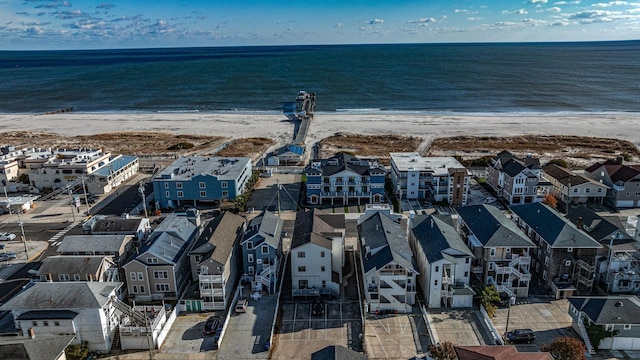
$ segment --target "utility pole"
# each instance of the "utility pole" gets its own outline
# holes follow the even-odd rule
[[[74,209],[74,204],[72,196],[72,190],[70,189],[70,185],[67,185],[67,187],[69,198],[71,210],[73,221],[74,222],[76,221]]]
[[[16,214],[18,219],[18,223],[20,227],[21,231],[22,239],[24,246],[25,253],[27,260],[29,259],[28,250],[26,241],[26,237],[24,231],[23,223],[21,219],[20,212],[22,211],[22,207],[16,211]],[[11,211],[9,199],[7,195],[6,186],[6,180],[3,179],[2,182],[4,192],[7,203],[7,206],[9,210],[10,215]]]
[[[81,178],[85,202],[87,210],[87,216],[90,216],[90,209],[89,202],[87,196],[87,191],[85,185],[85,179],[83,175]]]
[[[143,207],[145,216],[145,218],[148,218],[146,203],[146,196],[144,190],[143,181],[141,181],[139,185],[138,191],[142,198]]]

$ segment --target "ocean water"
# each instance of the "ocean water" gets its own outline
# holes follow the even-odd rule
[[[277,112],[291,105],[299,90],[317,92],[317,112],[379,112],[472,113],[535,113],[640,112],[640,41],[619,42],[462,44],[424,44],[189,48],[73,51],[0,51],[0,113],[38,113],[70,107],[83,112],[224,112],[228,111]]]

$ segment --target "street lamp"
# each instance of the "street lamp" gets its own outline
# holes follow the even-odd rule
[[[141,181],[139,185],[138,191],[142,198],[143,207],[145,215],[145,218],[148,218],[146,203],[146,198],[144,190],[143,182]]]
[[[506,345],[507,339],[508,330],[510,315],[511,306],[515,301],[515,297],[511,296],[509,298],[508,307],[508,311],[505,329],[504,340],[504,345]]]
[[[72,191],[69,184],[67,187],[69,198],[71,210],[73,221],[74,222],[76,221],[74,209],[74,202],[72,196]]]

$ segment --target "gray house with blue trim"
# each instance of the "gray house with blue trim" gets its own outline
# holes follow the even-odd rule
[[[189,156],[180,158],[155,176],[153,180],[154,197],[158,208],[173,208],[181,206],[196,206],[200,204],[209,204],[225,200],[233,200],[243,192],[246,182],[250,179],[252,171],[251,158],[233,158]]]
[[[250,221],[241,243],[241,247],[243,263],[243,280],[251,282],[252,290],[258,291],[267,290],[270,294],[275,293],[282,254],[282,246],[283,220],[269,211],[265,211],[264,213]]]
[[[347,204],[351,202],[364,203],[382,203],[384,199],[385,170],[384,166],[378,164],[377,160],[367,159],[362,159],[343,153],[341,153],[328,159],[312,161],[310,165],[305,169],[306,181],[306,196],[308,204],[322,204],[329,201],[332,206],[336,201],[340,204]]]

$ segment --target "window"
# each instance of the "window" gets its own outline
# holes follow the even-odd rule
[[[146,262],[148,263],[146,264],[156,264],[158,263],[158,259],[153,257],[148,257]]]
[[[131,272],[130,275],[130,279],[134,281],[136,280],[136,274],[135,272]]]
[[[80,281],[80,275],[78,274],[74,274],[74,281]]]
[[[226,181],[222,181],[224,182],[221,182],[221,188],[228,188],[228,183]]]
[[[543,279],[546,280],[547,278],[547,272],[545,269],[543,272]]]
[[[263,245],[262,248],[262,254],[269,254],[269,247],[267,245]]]
[[[145,293],[145,287],[142,285],[140,285],[139,289],[140,287],[140,293]]]
[[[157,279],[167,279],[168,277],[168,272],[166,271],[154,271],[154,278]]]
[[[598,193],[602,193],[602,188],[598,188],[597,191]]]
[[[177,182],[176,184],[176,188],[178,189],[182,189],[183,188],[183,184],[181,182]]]
[[[549,244],[548,243],[546,249],[548,253],[551,252],[551,248]]]
[[[468,277],[469,275],[468,271],[465,271],[464,273],[464,277]]]
[[[201,255],[196,255],[194,258],[195,262],[198,263],[201,261],[202,257]]]
[[[133,285],[132,289],[132,293],[138,293],[138,287],[137,285]]]
[[[46,320],[43,321],[43,326],[49,326],[49,322]]]
[[[569,247],[571,248],[567,248],[567,252],[572,252],[573,250],[573,248]]]
[[[547,256],[546,255],[544,263],[546,267],[549,263],[549,257]]]
[[[624,330],[630,330],[631,328],[631,324],[625,324],[624,326]]]
[[[165,182],[164,184],[164,188],[167,189],[169,189],[169,183]]]
[[[59,280],[62,281],[69,281],[70,279],[69,275],[67,274],[59,274]]]
[[[573,193],[578,193],[579,189],[578,188],[574,188],[573,191]]]
[[[170,192],[168,191],[165,192],[165,197],[169,198],[170,196]]]
[[[247,261],[248,263],[252,263],[254,262],[254,258],[253,254],[247,254]]]
[[[324,272],[325,270],[325,266],[321,266],[321,272]]]
[[[60,322],[58,321],[54,321],[54,326],[60,326]]]
[[[466,264],[469,264],[470,262],[470,258],[466,258],[465,261]]]
[[[438,280],[436,280],[438,279],[434,280],[434,286],[438,286]]]
[[[161,284],[157,284],[155,285],[156,289],[156,291],[161,292],[169,292],[170,290],[169,284],[163,283]]]
[[[298,272],[306,272],[306,266],[298,266]]]
[[[200,191],[200,197],[205,197],[207,196],[206,191]]]
[[[325,252],[323,251],[320,252],[320,257],[324,258],[325,256]]]
[[[222,191],[222,197],[228,197],[228,191]]]
[[[32,326],[38,326],[38,325],[37,321],[32,321]]]
[[[177,191],[177,197],[184,197],[184,195],[183,191]]]
[[[496,252],[496,249],[494,248],[490,248],[490,255],[491,257],[495,256]]]
[[[204,182],[199,182],[199,188],[201,189],[205,189],[206,187],[206,183]]]
[[[571,260],[565,260],[564,266],[566,267],[571,266]]]
[[[139,281],[143,281],[144,279],[143,273],[142,272],[138,272],[137,275]]]
[[[436,266],[435,268],[435,272],[439,272],[439,266]]]
[[[297,255],[298,258],[304,258],[306,257],[306,253],[304,252],[298,252]]]

